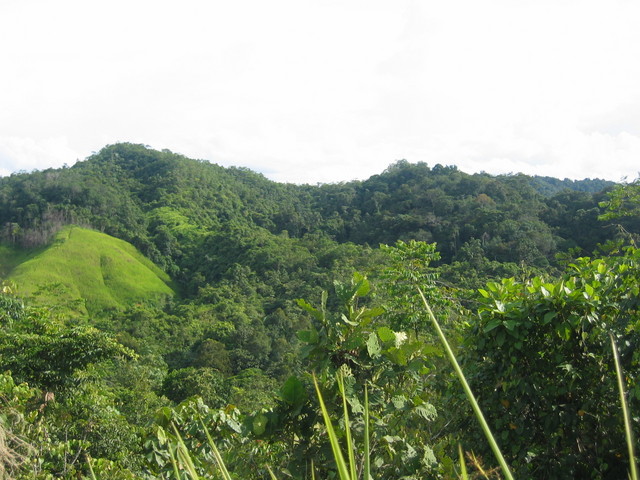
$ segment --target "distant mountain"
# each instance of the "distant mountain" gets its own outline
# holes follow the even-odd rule
[[[47,304],[58,304],[72,311],[87,314],[127,307],[136,302],[160,302],[175,295],[169,277],[128,243],[105,234],[73,226],[66,226],[56,234],[52,243],[44,248],[15,252],[0,249],[0,255],[13,255],[14,261],[11,270],[7,272],[6,279],[17,284],[22,294],[35,297],[37,301]],[[10,262],[5,258],[0,264],[6,265]]]

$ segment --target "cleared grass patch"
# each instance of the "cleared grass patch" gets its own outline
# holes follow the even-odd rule
[[[23,251],[17,258],[10,247],[0,248],[0,267],[6,265],[8,273],[6,279],[16,283],[21,294],[33,297],[38,303],[63,304],[69,310],[84,314],[97,314],[101,311],[125,307],[137,302],[160,301],[175,294],[168,275],[141,254],[131,244],[102,233],[70,225],[59,232],[49,246],[28,253]],[[8,258],[13,252],[14,258]]]

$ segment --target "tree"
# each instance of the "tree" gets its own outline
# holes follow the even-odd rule
[[[413,333],[417,340],[424,331],[424,325],[429,323],[425,313],[420,304],[415,302],[416,294],[416,286],[419,286],[433,305],[442,306],[443,298],[436,286],[438,273],[431,264],[440,260],[440,255],[436,248],[436,244],[412,240],[406,242],[399,240],[393,246],[381,245],[381,250],[386,253],[389,259],[389,265],[383,273],[388,293],[388,305],[387,309],[391,328],[399,330],[407,330]]]
[[[4,369],[12,371],[14,378],[21,382],[27,381],[45,390],[61,393],[77,384],[80,379],[75,374],[84,370],[92,364],[118,356],[133,357],[133,353],[109,335],[92,327],[84,325],[72,326],[53,316],[48,309],[42,308],[26,307],[10,293],[2,293],[0,297],[0,321],[3,327],[0,331],[0,362]]]
[[[608,200],[600,203],[600,207],[605,209],[605,212],[598,218],[604,221],[615,220],[619,222],[617,226],[621,234],[635,244],[637,243],[640,233],[640,177],[634,181],[628,184],[618,185],[608,192]]]
[[[368,388],[370,414],[376,421],[372,428],[372,464],[376,466],[375,474],[381,478],[398,478],[405,476],[418,478],[434,475],[445,467],[436,459],[435,446],[439,440],[432,429],[438,414],[433,404],[429,384],[429,356],[434,354],[433,348],[419,338],[410,338],[404,331],[395,331],[387,325],[385,308],[368,305],[366,299],[372,289],[367,277],[356,273],[350,282],[335,282],[335,293],[340,305],[335,311],[327,309],[327,294],[323,294],[320,306],[314,307],[302,300],[297,303],[315,319],[313,328],[299,332],[298,336],[306,345],[301,349],[310,369],[320,379],[324,398],[336,421],[342,421],[341,396],[336,379],[338,370],[344,379],[345,394],[351,410],[350,418],[358,434],[362,433],[364,388]],[[425,252],[432,253],[431,245],[425,245]],[[420,275],[416,270],[412,275]]]
[[[126,466],[134,466],[139,461],[136,432],[114,405],[114,396],[102,379],[97,369],[100,364],[116,358],[133,359],[135,355],[104,332],[85,325],[72,325],[69,319],[55,317],[46,309],[26,306],[6,287],[0,295],[0,366],[10,372],[0,372],[0,401],[3,413],[0,417],[0,428],[6,428],[5,421],[9,421],[14,444],[20,445],[26,461],[20,468],[26,478],[43,479],[55,476],[70,478],[83,473],[86,455],[118,463],[119,467],[110,469],[125,474]]]
[[[640,368],[640,356],[635,348],[640,342],[640,251],[629,248],[623,255],[597,259],[581,258],[571,265],[560,279],[551,282],[538,276],[527,282],[518,282],[512,278],[490,283],[481,291],[478,321],[471,326],[467,336],[465,367],[472,375],[474,389],[495,432],[499,432],[508,460],[521,477],[552,478],[624,478],[628,467],[609,334],[613,333],[620,347],[632,411],[640,409],[640,385],[637,373]],[[640,421],[636,418],[633,425],[638,435]],[[475,438],[467,438],[467,442],[477,444]]]
[[[162,390],[164,394],[174,402],[179,403],[191,397],[201,397],[205,404],[215,408],[226,406],[228,393],[224,385],[224,376],[218,371],[212,368],[205,367],[201,368],[188,367],[183,369],[175,370],[169,373],[165,379]]]
[[[600,207],[605,209],[605,212],[599,217],[603,220],[608,220],[617,219],[623,217],[640,216],[640,178],[639,178],[630,183],[618,185],[608,192],[608,200],[601,202]]]

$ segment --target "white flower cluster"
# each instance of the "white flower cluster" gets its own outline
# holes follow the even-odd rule
[[[400,347],[407,339],[408,338],[406,333],[404,332],[394,332],[395,338],[395,344],[396,348]]]

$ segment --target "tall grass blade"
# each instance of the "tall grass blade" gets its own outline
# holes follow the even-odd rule
[[[364,401],[364,467],[364,480],[371,480],[370,465],[370,450],[369,427],[369,410],[368,393],[368,389],[365,384]]]
[[[350,478],[349,471],[340,448],[337,436],[334,429],[327,409],[322,396],[315,374],[313,377],[315,387],[329,438],[333,454],[338,470],[339,476],[341,480],[357,480]]]
[[[224,480],[231,480],[232,477],[228,471],[220,453],[211,436],[209,431],[201,417],[200,418],[200,422],[206,435],[209,444],[212,450],[217,463],[218,468]],[[269,468],[269,472],[273,475],[270,469]]]
[[[178,441],[177,454],[178,461],[182,464],[192,480],[199,480],[199,476],[197,473],[194,465],[188,450],[176,426],[172,422],[172,426],[175,434]]]
[[[266,467],[269,473],[271,479],[273,480],[277,480],[277,478],[269,466],[267,465]]]
[[[168,450],[173,468],[174,475],[177,480],[181,480],[181,477],[178,464],[170,444],[169,446],[168,444]]]
[[[353,440],[352,439],[346,395],[344,385],[344,379],[341,373],[338,376],[338,386],[342,398],[346,440],[349,466],[350,479],[357,479]]]
[[[470,387],[445,336],[426,299],[421,289],[416,287],[419,293],[425,308],[444,347],[448,357],[461,383],[467,397],[496,458],[501,466],[504,475],[507,480],[513,480],[513,476],[489,427]]]
[[[623,375],[620,363],[619,353],[612,332],[610,336],[614,358],[621,404],[623,412],[624,425],[630,465],[630,476],[631,480],[638,480],[638,472],[635,454],[633,434],[626,398]]]
[[[459,457],[460,459],[461,477],[462,480],[468,480],[468,475],[466,467],[466,463],[464,455],[461,444],[459,442],[458,447]]]
[[[87,454],[87,462],[91,477],[92,480],[97,480],[97,478],[93,469],[92,465],[92,461],[91,457]],[[1,479],[3,477],[1,476],[0,476]]]

